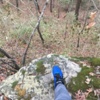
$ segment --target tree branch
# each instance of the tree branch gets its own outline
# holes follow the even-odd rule
[[[1,48],[0,47],[0,52],[4,54],[7,58],[13,59],[12,56],[11,58],[7,52],[6,52]],[[15,65],[15,69],[19,70],[20,68],[19,67],[14,60],[11,60],[14,65]]]
[[[83,31],[86,25],[87,20],[88,16],[87,18],[89,12],[90,4],[89,7],[88,7],[86,16],[84,24],[82,30],[79,32],[78,37],[77,48],[79,47],[80,37],[80,35]]]
[[[31,41],[32,38],[39,24],[44,12],[49,1],[50,0],[47,0],[43,9],[43,11],[42,11],[37,23],[30,37],[27,47],[23,56],[22,64],[24,65],[25,63],[25,61],[28,49],[30,45]]]
[[[3,66],[1,67],[3,67],[14,72],[17,72],[19,70],[7,68]],[[11,68],[12,66],[10,64],[2,60],[1,59],[2,62],[10,66]],[[1,66],[1,65],[0,64],[0,66]]]
[[[90,0],[94,3],[93,4],[98,12],[98,10],[99,10],[96,5],[94,1],[95,0]]]
[[[40,10],[39,6],[37,2],[37,0],[33,0],[34,2],[34,4],[36,9],[37,15],[38,20],[39,18],[38,13]],[[37,30],[41,39],[43,44],[44,44],[44,40],[41,33],[40,28],[40,22],[38,26],[37,25]]]

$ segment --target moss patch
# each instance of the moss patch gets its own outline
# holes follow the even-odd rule
[[[89,75],[90,72],[94,72],[94,68],[83,67],[81,71],[81,72],[78,73],[77,77],[72,78],[70,83],[67,85],[65,86],[68,86],[68,90],[72,93],[74,93],[78,91],[78,90],[82,90],[83,92],[87,91],[85,90],[91,87],[94,87],[92,88],[96,89],[100,88],[100,80],[98,79],[94,76],[90,76]],[[90,84],[86,84],[85,82],[86,80],[86,76],[89,76],[89,79],[90,77],[92,81],[91,80]]]
[[[4,54],[0,52],[0,56],[1,58],[4,57]]]
[[[97,100],[99,98],[96,96],[94,96],[94,92],[93,92],[89,93],[89,94],[86,100]]]
[[[46,69],[43,64],[43,63],[42,59],[41,61],[37,62],[37,65],[36,72],[41,73],[43,75],[44,74]]]
[[[24,75],[26,71],[24,70],[22,70],[22,75]]]
[[[55,57],[59,57],[59,55],[54,55]]]
[[[96,58],[88,57],[73,57],[69,58],[70,60],[77,61],[86,61],[84,60],[88,61],[92,61],[91,60]]]
[[[12,88],[14,89],[18,82],[19,81],[14,81],[12,84]]]
[[[100,58],[95,58],[91,59],[90,63],[91,65],[96,67],[99,66],[100,66]]]

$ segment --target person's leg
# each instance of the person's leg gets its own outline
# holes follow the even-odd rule
[[[71,100],[71,97],[70,97],[68,92],[66,88],[63,84],[58,84],[56,88],[55,89],[55,100]]]
[[[61,70],[58,66],[54,66],[53,69],[54,82],[55,92],[55,100],[71,100],[71,97],[70,97],[68,92],[64,84],[63,79],[63,74]]]

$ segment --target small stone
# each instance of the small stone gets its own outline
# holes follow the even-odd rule
[[[24,98],[27,98],[28,97],[27,93],[25,96],[24,94]]]

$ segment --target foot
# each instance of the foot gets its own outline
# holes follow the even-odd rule
[[[55,87],[59,84],[64,84],[63,78],[63,74],[61,70],[58,66],[54,66],[53,69],[54,82],[54,87],[57,88]]]

